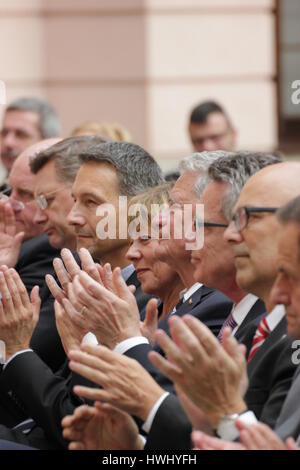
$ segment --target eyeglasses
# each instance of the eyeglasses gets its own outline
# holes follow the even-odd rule
[[[214,222],[205,221],[201,220],[195,214],[194,219],[194,228],[196,231],[203,227],[214,227],[227,228],[228,226],[228,224],[226,224]]]
[[[238,231],[242,231],[247,226],[251,213],[274,213],[280,208],[276,207],[249,207],[245,206],[238,209],[235,213],[232,218],[233,223],[234,222],[236,230]]]
[[[6,194],[4,193],[7,191],[3,191],[5,192],[0,193],[0,200],[4,201],[10,204],[15,211],[20,211],[24,210],[25,206],[24,203],[18,200],[11,198]]]
[[[49,192],[45,194],[41,194],[35,198],[35,201],[38,206],[41,210],[44,210],[50,205],[52,197],[50,200],[49,197],[59,192],[64,190],[66,188],[60,188],[53,191]]]

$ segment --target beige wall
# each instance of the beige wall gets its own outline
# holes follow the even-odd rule
[[[215,98],[226,106],[239,131],[239,148],[269,149],[277,145],[275,71],[274,0],[0,0],[0,78],[6,82],[8,101],[18,96],[36,94],[48,98],[57,108],[62,118],[64,136],[83,120],[96,118],[123,123],[132,133],[136,142],[142,144],[159,159],[165,168],[174,166],[176,160],[192,151],[185,131],[190,108],[202,99]]]

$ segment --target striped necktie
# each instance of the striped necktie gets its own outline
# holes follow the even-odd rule
[[[266,315],[261,321],[258,327],[254,336],[251,348],[248,359],[248,363],[250,361],[259,348],[260,348],[267,338],[270,332],[270,329],[268,325],[266,319]]]
[[[223,324],[220,331],[218,335],[218,339],[221,343],[224,330],[226,327],[230,327],[233,330],[238,325],[233,316],[233,308],[232,311],[227,318]]]

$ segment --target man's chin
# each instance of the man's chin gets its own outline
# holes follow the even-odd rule
[[[90,251],[91,255],[92,254],[93,248],[93,240],[90,238],[76,238],[76,247],[78,252],[81,248],[85,248]]]

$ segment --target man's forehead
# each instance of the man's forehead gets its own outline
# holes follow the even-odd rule
[[[299,245],[300,239],[300,229],[298,224],[294,223],[290,223],[286,224],[280,224],[279,241],[279,256],[294,262],[300,265],[300,243]],[[300,276],[300,270],[299,273]]]

